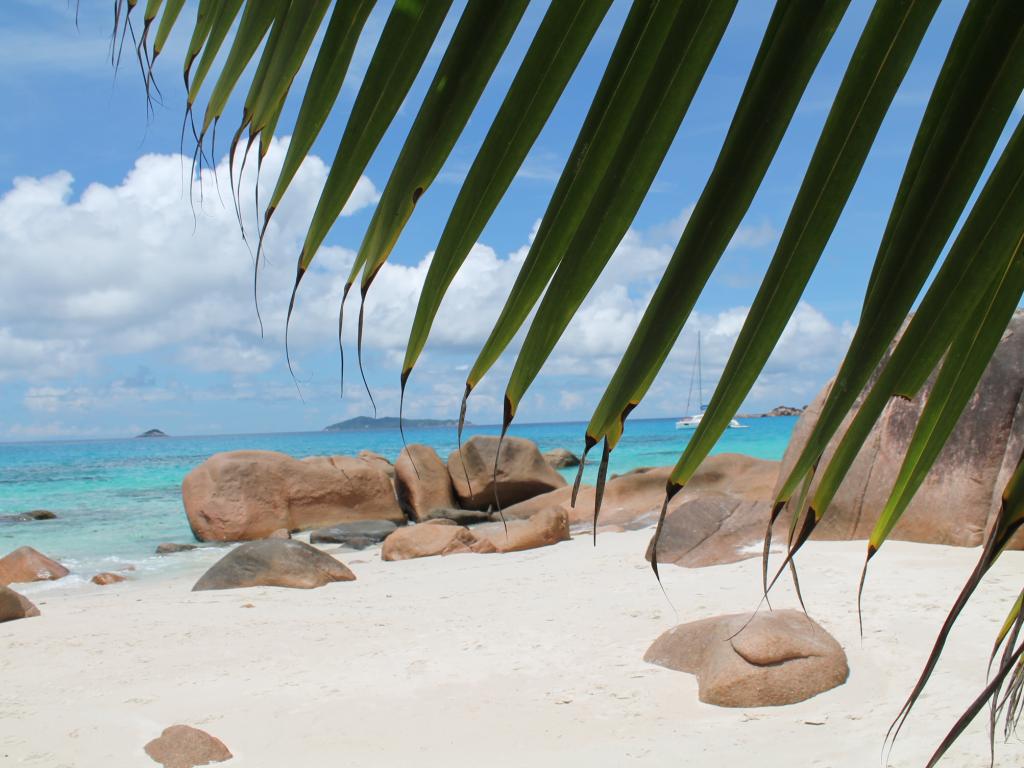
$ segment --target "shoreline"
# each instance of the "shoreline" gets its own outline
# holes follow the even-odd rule
[[[587,536],[540,549],[500,555],[459,555],[382,563],[378,546],[355,553],[324,547],[352,568],[358,580],[307,591],[270,588],[191,593],[208,554],[188,558],[178,573],[81,590],[71,585],[24,590],[39,600],[42,617],[1,624],[0,754],[23,766],[152,765],[141,747],[172,723],[185,723],[206,730],[226,742],[238,766],[302,764],[308,766],[466,765],[665,765],[748,764],[754,754],[760,766],[861,766],[875,763],[886,729],[911,688],[953,596],[976,561],[978,550],[893,541],[873,560],[865,594],[865,636],[860,641],[854,599],[865,542],[809,542],[798,560],[808,610],[845,648],[852,672],[846,684],[794,706],[728,710],[699,703],[694,677],[643,663],[642,654],[662,631],[680,622],[754,609],[760,593],[760,559],[701,569],[662,568],[668,604],[642,556],[651,530],[599,534],[596,549]],[[987,651],[1016,589],[1024,552],[1005,553],[963,616],[934,677],[897,742],[891,766],[921,765],[984,683]],[[951,765],[987,764],[988,744],[984,716],[955,744],[945,762]],[[997,765],[1024,760],[1024,747],[997,744]],[[789,585],[781,582],[772,597],[775,608],[797,606]]]

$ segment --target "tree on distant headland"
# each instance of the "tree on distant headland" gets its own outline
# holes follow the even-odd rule
[[[1018,126],[998,155],[997,147],[1024,86],[1024,4],[1017,0],[970,0],[944,60],[910,151],[867,286],[857,331],[807,444],[776,499],[773,521],[790,499],[796,499],[787,563],[827,514],[832,495],[889,399],[915,395],[934,371],[939,372],[894,489],[868,545],[869,559],[886,540],[965,406],[1024,292],[1024,129]],[[505,427],[616,248],[652,184],[735,10],[737,0],[633,0],[585,120],[502,312],[466,378],[467,398],[524,325],[527,331],[504,393]],[[649,304],[585,432],[586,449],[603,447],[600,483],[631,412],[650,387],[756,193],[849,0],[779,0],[771,16],[720,153]],[[877,0],[850,59],[777,247],[707,411],[670,477],[665,502],[685,486],[746,397],[786,326],[844,209],[884,118],[939,6],[939,0]],[[197,140],[197,160],[250,64],[254,64],[229,155],[233,174],[251,153],[261,163],[302,64],[312,65],[281,173],[266,202],[260,237],[333,109],[373,0],[200,0],[184,63],[189,111]],[[401,376],[403,394],[442,299],[544,125],[611,4],[611,0],[552,0],[454,202],[419,298]],[[395,164],[347,279],[341,307],[354,284],[364,298],[420,199],[441,169],[526,10],[528,0],[468,0]],[[289,319],[301,281],[424,64],[453,0],[395,0],[358,91],[298,261]],[[1021,699],[1022,610],[1018,599],[996,641],[993,680],[938,750],[932,764],[988,700],[1015,723]],[[950,616],[950,624],[1024,518],[1024,465],[1017,465],[976,572]],[[138,50],[149,91],[153,65],[181,13],[185,0],[147,0]],[[839,448],[827,463],[818,462],[877,367],[879,371]],[[115,0],[115,35],[122,43],[137,0]],[[921,679],[926,682],[943,642],[941,637]],[[820,480],[808,499],[809,478]],[[921,691],[917,686],[900,721]]]

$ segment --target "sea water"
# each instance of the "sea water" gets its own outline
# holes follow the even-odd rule
[[[313,455],[354,455],[363,449],[374,450],[394,462],[402,447],[402,435],[392,428],[354,431],[237,435],[0,444],[0,516],[40,509],[51,510],[59,516],[56,520],[32,522],[0,522],[0,556],[21,545],[30,545],[82,575],[132,565],[140,571],[167,569],[175,557],[154,557],[154,547],[163,542],[193,542],[181,500],[181,481],[188,472],[216,452],[245,449],[275,450],[300,458]],[[673,465],[694,432],[675,429],[674,419],[642,420],[631,420],[619,446],[610,457],[610,473],[619,473],[643,466]],[[796,421],[795,416],[745,420],[746,428],[727,430],[713,452],[734,452],[767,459],[781,459]],[[580,454],[586,424],[581,423],[515,424],[509,433],[534,440],[542,451],[563,447]],[[456,431],[451,427],[406,428],[406,441],[431,445],[445,459],[456,447]],[[583,478],[593,483],[600,448],[593,450]],[[465,434],[499,434],[499,427],[468,427]],[[576,470],[568,469],[561,472],[571,482]]]

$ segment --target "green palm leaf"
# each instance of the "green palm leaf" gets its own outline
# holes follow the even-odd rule
[[[972,0],[958,29],[922,121],[876,260],[865,298],[859,326],[814,429],[777,498],[777,505],[789,499],[798,483],[825,448],[902,324],[975,186],[1024,85],[1024,5],[1011,0]]]
[[[321,130],[338,97],[357,42],[373,5],[373,0],[355,0],[351,2],[339,2],[335,5],[321,44],[295,123],[291,138],[278,179],[266,209],[264,229]]]
[[[678,4],[678,11],[641,95],[601,178],[586,182],[595,184],[587,205],[539,307],[517,359],[505,393],[505,427],[509,424],[522,398],[620,242],[655,177],[732,16],[736,3],[726,0],[706,0]]]
[[[684,486],[714,446],[745,399],[782,334],[850,196],[875,137],[938,6],[938,1],[883,0],[877,3],[868,20],[835,99],[773,257],[706,411],[672,474],[673,483]]]
[[[625,353],[592,418],[588,433],[591,438],[603,437],[641,399],[664,362],[706,282],[739,225],[777,149],[807,83],[849,3],[842,0],[831,2],[806,1],[778,4],[772,16],[719,157],[658,286]]]
[[[610,5],[610,0],[580,3],[575,0],[553,0],[533,40],[461,188],[432,259],[419,299],[402,370],[403,389],[425,343],[444,294],[514,177],[552,111]]]

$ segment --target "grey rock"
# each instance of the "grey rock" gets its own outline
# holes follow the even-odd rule
[[[492,514],[486,511],[470,510],[449,507],[447,508],[434,508],[425,514],[423,521],[442,519],[450,520],[459,525],[463,526],[489,522],[492,520]]]
[[[353,549],[362,549],[380,543],[398,527],[390,521],[378,520],[368,520],[349,523],[343,523],[313,531],[310,536],[310,542],[317,544],[330,543],[341,544]]]
[[[164,555],[177,553],[194,550],[198,548],[199,545],[182,543],[162,543],[156,547],[155,554],[160,555]]]
[[[550,466],[556,469],[577,467],[580,463],[579,457],[564,448],[558,448],[542,453],[543,456]]]
[[[28,512],[4,516],[0,516],[0,520],[12,522],[25,522],[51,520],[58,519],[58,517],[54,512],[47,510],[34,510]]]
[[[219,590],[259,586],[271,586],[308,589],[319,587],[332,582],[355,580],[355,575],[341,562],[316,548],[297,540],[267,539],[239,545],[210,568],[193,587],[193,591]]]

